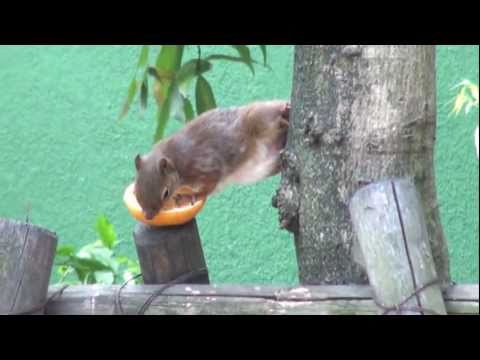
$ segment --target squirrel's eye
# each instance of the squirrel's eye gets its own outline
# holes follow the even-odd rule
[[[163,196],[164,201],[166,198],[168,198],[169,194],[169,190],[167,189],[165,189]]]

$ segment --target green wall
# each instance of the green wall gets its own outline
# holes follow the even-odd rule
[[[134,223],[121,203],[124,187],[134,179],[133,156],[149,150],[154,127],[154,108],[150,108],[142,118],[136,108],[121,124],[116,121],[138,54],[138,46],[0,46],[0,217],[24,220],[27,206],[31,205],[31,218],[33,222],[57,232],[61,242],[80,244],[95,240],[94,222],[99,214],[104,212],[115,226],[120,238],[125,241],[123,250],[135,255],[131,234]],[[278,229],[276,210],[271,207],[271,200],[279,181],[278,177],[251,187],[236,187],[210,199],[198,220],[212,281],[219,283],[261,283],[292,284],[298,281],[293,239],[289,234]],[[478,112],[465,119],[447,119],[448,108],[444,105],[453,95],[449,88],[465,77],[478,81],[478,46],[441,46],[438,51],[439,121],[437,160],[438,184],[442,217],[452,253],[452,272],[457,282],[478,282],[478,163],[475,159],[472,134]],[[292,46],[269,46],[269,55],[272,72],[260,68],[253,79],[246,67],[239,64],[216,65],[214,72],[208,76],[213,84],[220,106],[237,105],[260,99],[289,98],[291,89],[293,54]],[[210,46],[208,51],[216,51],[215,46]],[[177,127],[170,127],[169,132],[175,131]]]
[[[437,68],[438,104],[438,123],[436,157],[437,186],[442,223],[448,240],[451,257],[452,277],[459,282],[479,282],[479,163],[476,157],[474,145],[474,131],[478,121],[478,110],[471,112],[467,117],[449,117],[451,106],[450,101],[457,91],[450,89],[466,78],[479,83],[479,46],[438,46]]]

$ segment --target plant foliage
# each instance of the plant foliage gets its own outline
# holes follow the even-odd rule
[[[148,100],[151,94],[157,105],[157,111],[156,128],[154,138],[155,143],[161,140],[164,136],[168,121],[173,118],[185,124],[197,116],[216,107],[217,105],[213,89],[206,76],[213,68],[215,62],[232,62],[245,65],[251,73],[255,75],[255,65],[260,64],[267,67],[267,46],[263,45],[229,45],[235,55],[229,54],[216,53],[206,56],[202,56],[202,45],[159,45],[160,49],[153,63],[150,63],[151,59],[152,46],[144,44],[141,48],[134,76],[129,85],[127,95],[120,115],[121,119],[128,114],[134,101],[139,98],[142,111],[148,106]],[[185,50],[186,46],[195,46],[197,55],[194,59],[185,59]],[[261,62],[252,58],[252,48],[255,46],[259,47],[263,58]],[[189,99],[188,92],[192,87],[194,91],[194,100]]]

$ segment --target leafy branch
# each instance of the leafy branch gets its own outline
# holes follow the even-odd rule
[[[119,118],[124,118],[129,112],[133,103],[139,95],[142,112],[147,108],[149,95],[152,94],[157,104],[157,124],[154,138],[154,142],[161,140],[164,136],[168,121],[172,118],[185,124],[201,114],[217,107],[213,88],[204,75],[211,71],[214,63],[219,61],[243,64],[255,75],[255,65],[261,65],[268,68],[267,59],[267,49],[266,45],[228,45],[235,50],[236,55],[222,54],[214,54],[203,57],[201,45],[195,45],[197,49],[197,57],[185,61],[184,54],[186,45],[160,45],[160,50],[153,65],[149,65],[151,46],[143,45],[141,49],[134,76],[128,88],[128,93]],[[251,46],[259,46],[264,59],[260,62],[252,58]],[[188,96],[188,90],[194,87],[194,102]],[[149,78],[153,79],[153,84],[149,88]]]

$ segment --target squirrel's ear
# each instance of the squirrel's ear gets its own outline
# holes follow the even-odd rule
[[[168,163],[167,159],[163,158],[162,157],[159,161],[159,169],[162,170],[162,171],[167,169],[168,167]]]
[[[165,174],[167,174],[175,170],[175,169],[172,163],[166,158],[161,158],[158,164],[159,170]]]
[[[135,159],[135,164],[137,172],[138,171],[140,170],[143,164],[143,163],[142,159],[140,155],[137,155]]]

